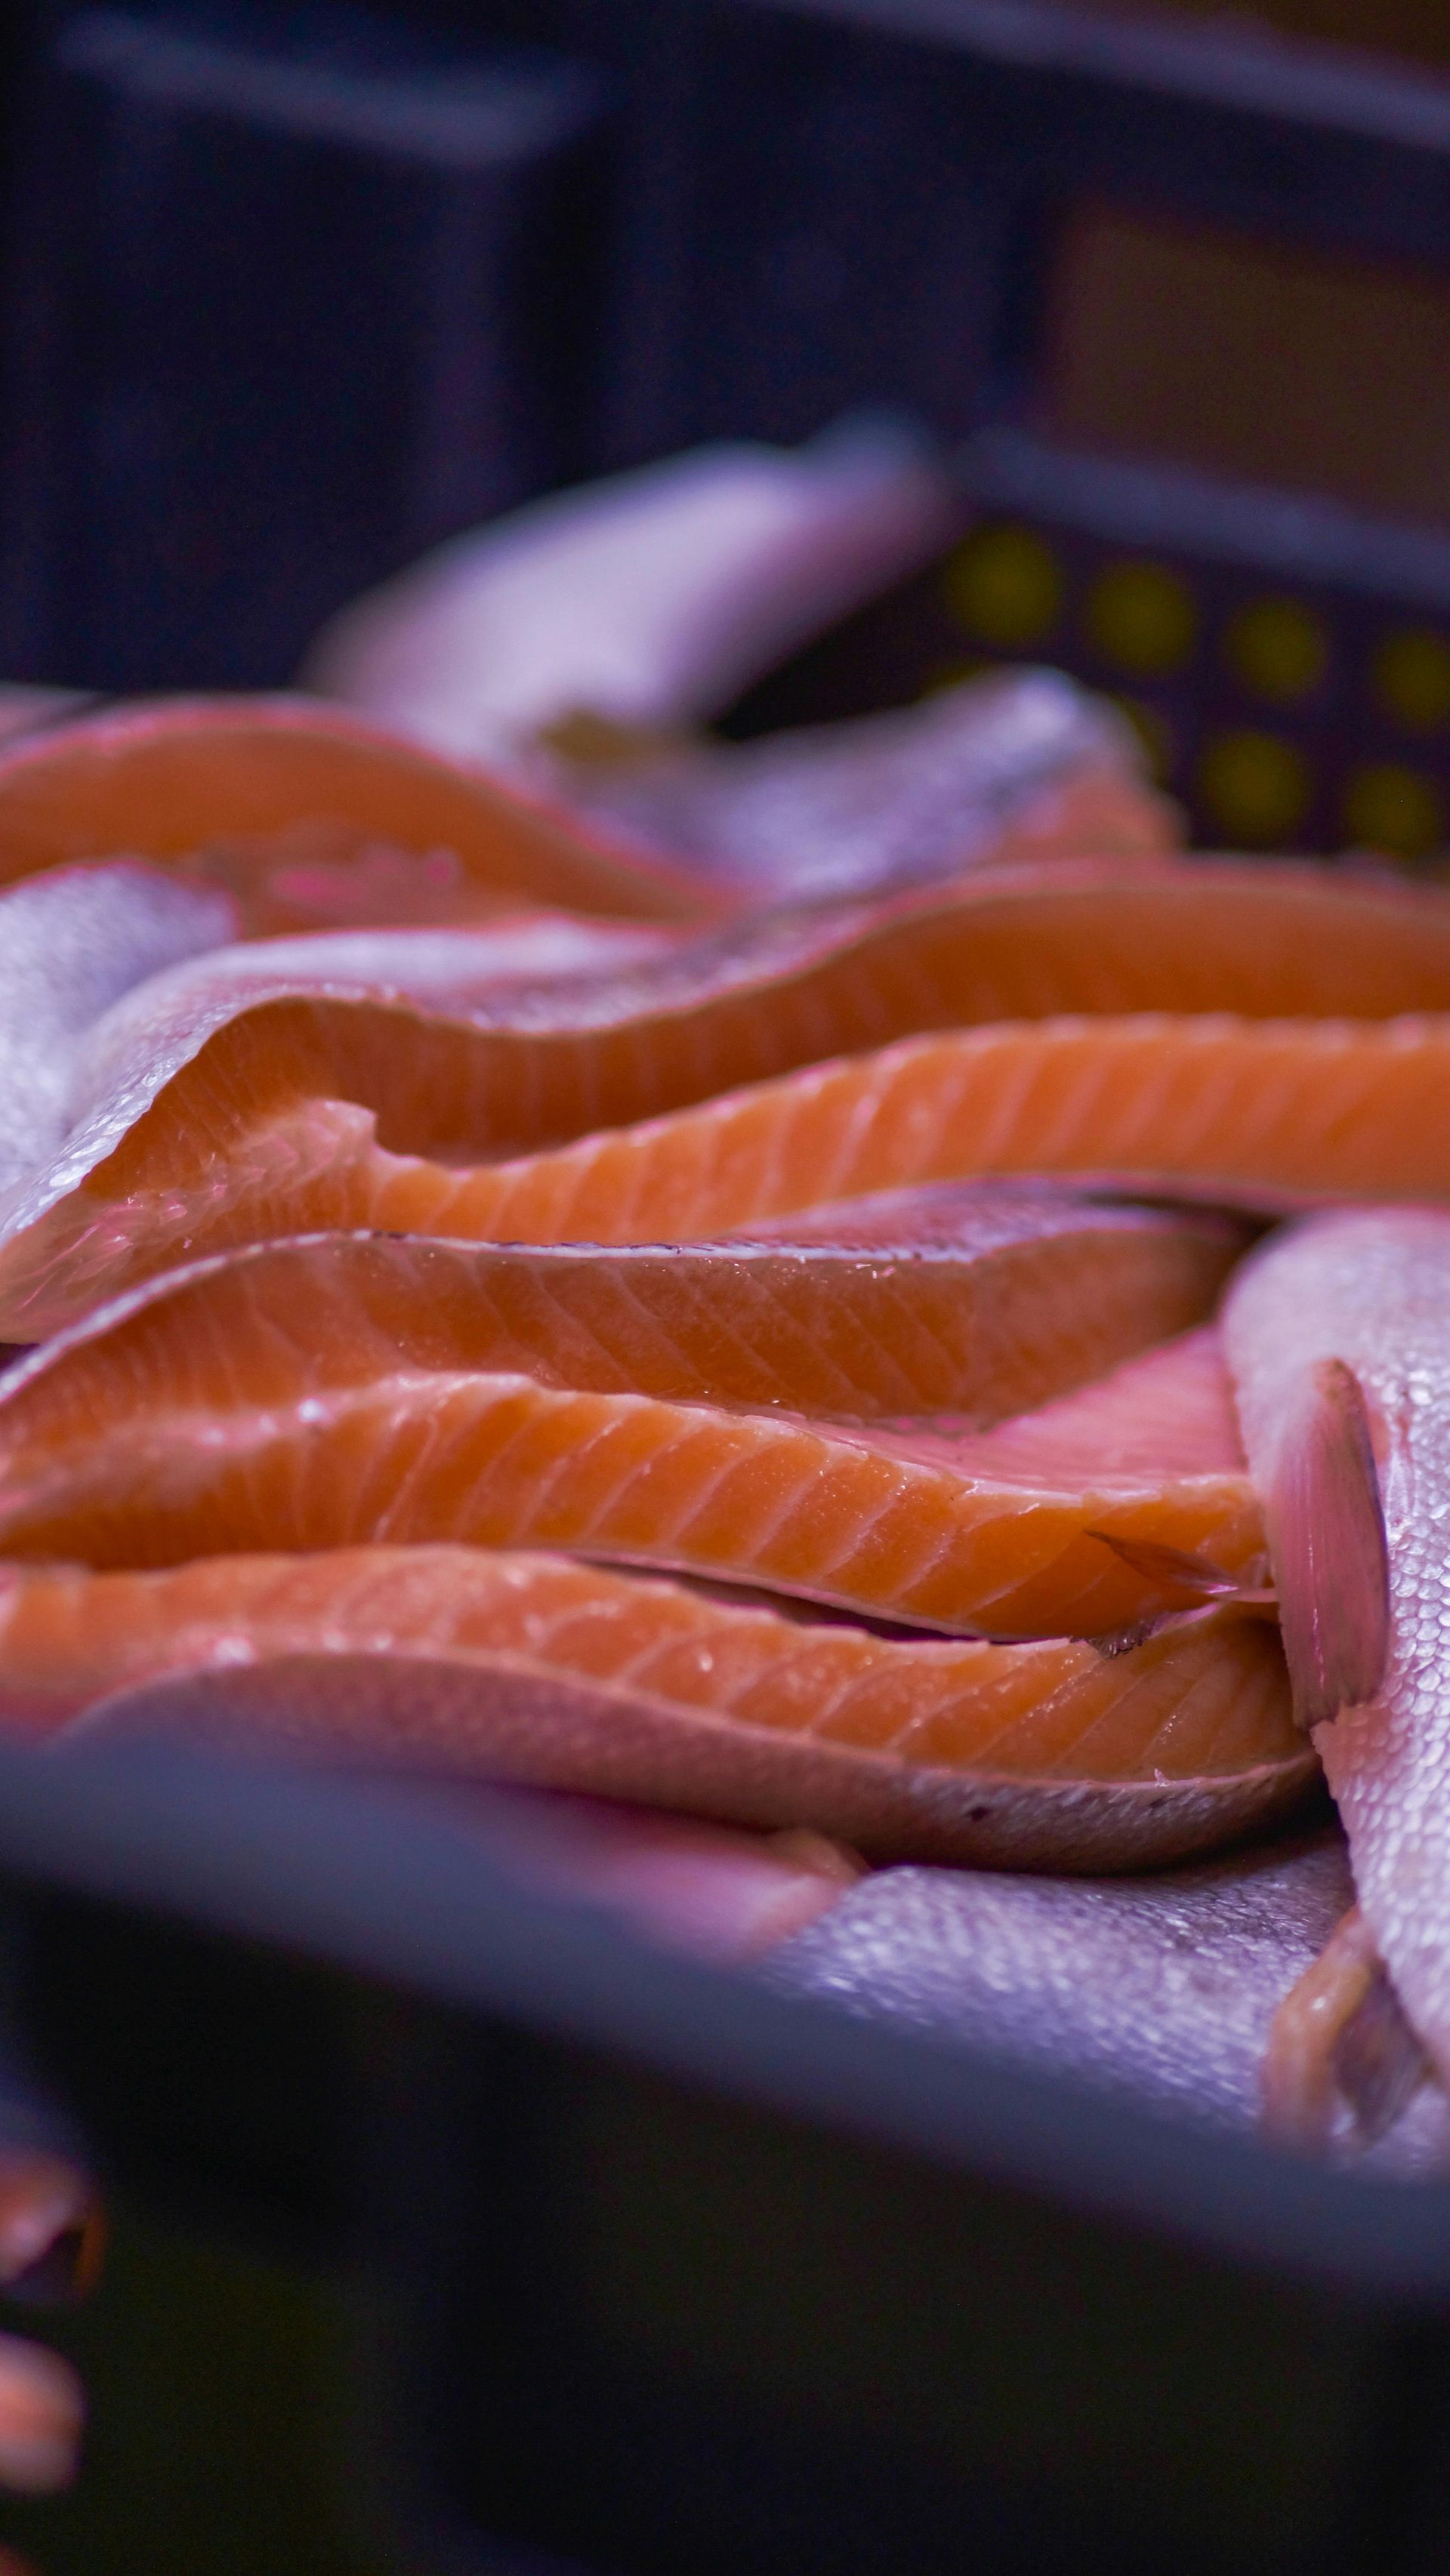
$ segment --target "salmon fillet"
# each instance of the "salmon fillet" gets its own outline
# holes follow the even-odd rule
[[[198,1058],[188,1077],[130,1123],[107,1112],[112,1148],[95,1162],[96,1128],[78,1128],[54,1164],[11,1198],[0,1240],[0,1339],[34,1340],[175,1263],[265,1237],[364,1227],[501,1242],[659,1243],[743,1230],[835,1199],[994,1175],[1117,1176],[1129,1186],[1271,1205],[1320,1196],[1436,1197],[1450,1186],[1450,1019],[1281,1023],[1172,1018],[1030,1023],[909,1040],[873,1055],[824,1064],[629,1128],[600,1130],[562,1147],[498,1163],[458,1166],[388,1150],[373,1113],[343,1100],[304,1099],[268,1118],[207,1087],[216,1059]],[[230,1022],[232,1042],[266,1048],[266,1012]]]
[[[1204,1318],[1246,1238],[1246,1229],[1204,1210],[1157,1210],[1092,1202],[1046,1188],[966,1186],[879,1195],[761,1228],[759,1239],[626,1247],[505,1245],[472,1251],[467,1260],[470,1365],[528,1373],[552,1384],[855,1418],[952,1413],[963,1429],[1040,1404]]]
[[[1167,1857],[1287,1807],[1315,1777],[1315,1759],[1289,1717],[1287,1687],[1273,1626],[1226,1609],[1113,1658],[1071,1641],[1015,1646],[896,1640],[702,1598],[680,1585],[539,1556],[446,1548],[369,1548],[305,1557],[224,1557],[148,1574],[10,1568],[0,1586],[0,1717],[7,1726],[49,1735],[97,1700],[108,1733],[167,1704],[133,1697],[141,1684],[169,1675],[211,1675],[221,1688],[173,1695],[177,1725],[243,1745],[284,1744],[337,1758],[441,1766],[662,1803],[753,1825],[811,1823],[874,1855],[1095,1867]]]
[[[378,1541],[541,1546],[744,1582],[941,1628],[1012,1636],[1117,1631],[1182,1602],[1182,1594],[1123,1558],[1107,1541],[1146,1542],[1208,1557],[1234,1577],[1253,1565],[1263,1540],[1257,1508],[1241,1469],[1100,1473],[1096,1457],[1072,1486],[895,1454],[891,1434],[628,1392],[582,1391],[487,1367],[495,1327],[479,1290],[480,1254],[463,1244],[332,1236],[256,1247],[163,1279],[36,1353],[0,1382],[0,1552],[137,1568],[254,1549],[309,1550]]]
[[[271,870],[322,849],[334,861],[383,849],[407,857],[451,853],[459,868],[458,888],[594,913],[681,921],[706,917],[714,907],[706,891],[662,859],[612,845],[606,833],[493,777],[348,713],[303,698],[183,699],[78,718],[57,731],[25,736],[0,753],[0,879],[12,880],[64,863],[128,853],[186,862],[202,851],[230,853],[240,885],[253,887],[267,905]]]
[[[937,1028],[1084,1012],[1106,1017],[1137,1010],[1379,1014],[1450,1003],[1450,898],[1307,868],[1277,870],[1222,863],[1152,869],[1089,865],[979,878],[954,894],[772,919],[639,962],[614,955],[592,982],[585,973],[525,991],[471,960],[468,940],[418,933],[358,942],[349,963],[329,940],[234,953],[154,980],[101,1022],[72,1074],[72,1121],[63,1149],[4,1214],[4,1240],[40,1224],[73,1193],[136,1204],[121,1226],[130,1240],[147,1230],[146,1194],[158,1192],[174,1238],[85,1294],[87,1302],[180,1257],[271,1232],[380,1221],[357,1186],[334,1204],[305,1204],[317,1170],[355,1159],[369,1128],[313,1103],[353,1104],[372,1115],[386,1149],[450,1163],[513,1154],[660,1114],[803,1065]],[[295,1203],[252,1221],[232,1209],[280,1160]],[[1023,1135],[1014,1168],[1064,1168],[1044,1138]],[[58,1284],[29,1329],[43,1333],[78,1311]],[[33,1249],[40,1269],[60,1259],[71,1228],[64,1215]],[[933,1172],[902,1169],[862,1188],[994,1167],[962,1160]],[[422,1211],[397,1221],[439,1231]],[[1165,1138],[1157,1158],[1171,1172],[1173,1148]]]
[[[99,1115],[110,1083],[151,1102],[200,1054],[218,1057],[210,1088],[251,1113],[305,1095],[349,1098],[376,1110],[393,1143],[418,1151],[519,1150],[681,1107],[720,1091],[924,1031],[1070,1014],[1115,1017],[1150,1012],[1373,1019],[1450,1008],[1450,894],[1314,867],[1216,861],[1150,868],[1066,860],[1039,870],[987,872],[930,895],[774,914],[680,943],[631,973],[606,954],[596,983],[495,1005],[462,952],[451,995],[436,976],[415,985],[404,954],[378,949],[366,974],[340,986],[324,950],[313,976],[299,947],[270,993],[252,977],[236,992],[215,971],[169,979],[115,1024],[87,1078],[86,1110]],[[273,1004],[265,1029],[228,1035],[229,1022]],[[423,1001],[425,1018],[397,1005]]]

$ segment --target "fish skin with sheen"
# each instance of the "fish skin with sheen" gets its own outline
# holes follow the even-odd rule
[[[1069,1640],[1014,1646],[881,1637],[854,1626],[703,1596],[682,1585],[545,1555],[442,1547],[369,1547],[300,1557],[214,1557],[143,1575],[9,1565],[0,1584],[0,1724],[42,1740],[133,1731],[140,1710],[170,1711],[176,1733],[236,1748],[520,1780],[676,1807],[744,1824],[812,1827],[874,1856],[1088,1869],[1149,1863],[1221,1840],[1293,1808],[1318,1774],[1313,1755],[1291,1722],[1283,1664],[1271,1625],[1227,1610],[1110,1659]]]
[[[209,1553],[346,1546],[374,1540],[544,1547],[758,1586],[947,1631],[1017,1636],[1115,1633],[1185,1602],[1102,1540],[1147,1541],[1209,1558],[1233,1577],[1255,1566],[1263,1541],[1257,1502],[1238,1465],[1105,1473],[1096,1447],[1075,1482],[978,1470],[970,1433],[926,1461],[911,1453],[912,1425],[813,1424],[790,1414],[555,1386],[479,1364],[492,1328],[476,1292],[479,1252],[464,1243],[330,1236],[264,1245],[169,1275],[27,1357],[0,1384],[0,1553],[142,1568]]]
[[[1343,1839],[1333,1825],[1319,1825],[1179,1870],[1097,1883],[924,1868],[884,1870],[846,1892],[838,1908],[774,1954],[763,1972],[774,1986],[864,2018],[895,2022],[979,2057],[983,2054],[1159,2113],[1248,2137],[1259,2125],[1261,2068],[1274,2014],[1328,1940],[1353,1891]],[[1442,2172],[1450,2149],[1450,2110],[1440,2089],[1426,2086],[1372,2148],[1348,2141],[1357,2169],[1404,2177]]]
[[[1313,1730],[1348,1838],[1359,1902],[1395,1991],[1443,2079],[1450,2075],[1450,1690],[1445,1679],[1450,1589],[1443,1534],[1450,1489],[1450,1216],[1425,1207],[1327,1213],[1269,1240],[1247,1265],[1225,1301],[1225,1341],[1252,1471],[1271,1506],[1290,1466],[1284,1451],[1301,1423],[1305,1381],[1317,1366],[1334,1361],[1354,1376],[1368,1412],[1387,1540],[1389,1603],[1388,1658],[1377,1688]],[[1350,1594],[1349,1606],[1327,1604],[1327,1617],[1353,1616],[1356,1595],[1365,1594],[1365,1618],[1373,1613],[1378,1565],[1325,1565],[1319,1579],[1325,1590]],[[1280,1547],[1313,1548],[1313,1506],[1301,1504],[1296,1520],[1278,1535]]]
[[[235,1097],[176,1092],[127,1125],[97,1166],[95,1131],[80,1123],[54,1166],[9,1200],[0,1237],[0,1339],[35,1342],[171,1267],[253,1242],[326,1230],[376,1229],[481,1242],[647,1244],[739,1233],[840,1200],[954,1182],[1030,1176],[1274,1212],[1325,1198],[1450,1194],[1450,1018],[1385,1024],[1174,1019],[1028,1022],[908,1040],[878,1053],[818,1064],[631,1127],[599,1129],[565,1145],[500,1161],[425,1160],[380,1143],[377,1115],[343,1100],[310,1098],[248,1126]],[[232,1021],[260,1050],[242,1088],[271,1084],[279,1054],[257,1013]],[[436,1117],[443,1076],[436,1059],[421,1059],[407,1114]],[[294,1048],[290,1059],[301,1091],[311,1077]],[[374,1025],[371,1062],[386,1053]]]
[[[177,884],[157,869],[126,859],[61,869],[0,892],[0,1190],[20,1179],[61,1145],[68,1121],[76,1055],[85,1034],[130,988],[175,964],[229,944],[236,936],[236,910],[223,894]]]
[[[1180,844],[1174,811],[1142,782],[1140,754],[1121,718],[1056,672],[1027,670],[999,674],[938,691],[916,706],[734,744],[678,742],[629,749],[605,739],[591,763],[586,732],[572,760],[562,757],[568,741],[550,744],[560,794],[665,852],[689,851],[692,861],[769,902],[845,898],[944,879],[970,867],[1093,855],[1161,861]]]

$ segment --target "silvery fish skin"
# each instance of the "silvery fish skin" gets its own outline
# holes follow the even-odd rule
[[[1429,1208],[1400,1207],[1326,1214],[1269,1239],[1230,1285],[1223,1332],[1251,1469],[1263,1497],[1281,1595],[1304,1603],[1299,1625],[1319,1673],[1294,1674],[1348,1837],[1360,1905],[1405,2012],[1445,2078],[1450,2072],[1450,1706],[1450,1575],[1444,1531],[1450,1508],[1450,1217]],[[1344,1505],[1366,1478],[1377,1485],[1386,1543],[1380,1556],[1363,1543],[1334,1551],[1332,1537],[1363,1520]],[[1330,1390],[1351,1377],[1367,1413],[1368,1471],[1348,1421],[1336,1470]],[[1326,1701],[1322,1674],[1338,1669],[1357,1677]]]
[[[636,764],[560,767],[555,789],[583,810],[659,849],[685,853],[716,876],[786,901],[838,898],[948,875],[991,848],[1033,803],[1085,772],[1137,781],[1142,763],[1124,722],[1055,671],[1027,669],[942,689],[918,706],[773,736],[743,745],[688,746]],[[1143,793],[1143,856],[1151,855],[1150,802]]]
[[[167,968],[220,947],[236,937],[236,910],[226,895],[183,884],[138,861],[121,860],[54,870],[0,893],[0,1189],[37,1167],[64,1137],[78,1051],[88,1030],[134,986]]]
[[[1334,1827],[1320,1827],[1198,1866],[1150,1877],[1090,1881],[916,1867],[883,1870],[848,1892],[826,1918],[776,1952],[765,1972],[773,1984],[868,2018],[883,2017],[953,2043],[1111,2094],[1149,2110],[1245,2133],[1258,2127],[1263,2052],[1274,2010],[1322,1947],[1354,1896],[1345,1845]],[[1409,2173],[1437,2169],[1450,2157],[1450,2114],[1438,2088],[1423,2088],[1393,2130],[1360,2160],[1370,2169]]]

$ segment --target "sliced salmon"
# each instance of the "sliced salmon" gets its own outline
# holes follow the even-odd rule
[[[165,1702],[115,1698],[163,1675],[212,1674],[222,1686],[210,1699],[176,1689],[173,1722],[228,1739],[485,1772],[679,1806],[748,1824],[810,1824],[874,1854],[1101,1868],[1195,1849],[1289,1805],[1315,1777],[1315,1758],[1293,1726],[1273,1627],[1228,1609],[1112,1658],[1066,1640],[1019,1646],[899,1640],[703,1598],[682,1586],[543,1556],[452,1548],[369,1547],[307,1557],[221,1557],[144,1575],[11,1566],[0,1586],[0,1714],[7,1725],[48,1734],[100,1699],[111,1733],[165,1713]]]
[[[107,711],[13,743],[0,752],[0,881],[60,864],[126,854],[193,864],[199,853],[228,854],[236,884],[255,884],[261,906],[277,902],[286,921],[285,885],[269,887],[270,873],[307,864],[335,866],[347,855],[387,852],[422,861],[449,853],[460,871],[460,901],[469,891],[597,913],[683,921],[706,916],[710,900],[682,870],[610,845],[602,833],[489,776],[336,709],[296,697],[174,700]]]
[[[1246,1238],[1245,1229],[1207,1211],[1157,1210],[1094,1202],[1044,1188],[971,1185],[871,1197],[761,1229],[759,1239],[626,1247],[497,1245],[467,1255],[468,1365],[531,1374],[550,1384],[856,1418],[947,1413],[961,1430],[1040,1404],[1204,1318]],[[330,1271],[350,1256],[318,1252]]]
[[[229,983],[224,967],[163,980],[119,1017],[100,1043],[81,1098],[88,1161],[112,1149],[132,1118],[179,1081],[176,1115],[190,1122],[210,1097],[252,1117],[308,1095],[353,1100],[376,1111],[393,1146],[449,1154],[516,1151],[687,1106],[716,1092],[927,1031],[1070,1014],[1118,1018],[1139,1013],[1376,1019],[1450,1009],[1450,893],[1324,870],[1219,861],[1151,870],[1087,861],[1034,870],[987,872],[942,894],[755,917],[744,926],[635,955],[600,955],[598,976],[561,997],[495,1002],[461,951],[457,975],[414,983],[404,956],[379,943],[370,966],[337,991],[324,948],[310,977],[304,945],[293,947],[275,988]],[[265,1007],[260,1027],[234,1026]]]
[[[1069,1488],[1096,1475],[1115,1480],[1242,1473],[1246,1467],[1219,1329],[1208,1326],[1142,1352],[1095,1381],[984,1428],[938,1415],[934,1421],[874,1425],[873,1436],[908,1453],[983,1475]]]
[[[948,1629],[1019,1635],[1114,1632],[1182,1602],[1182,1594],[1131,1563],[1110,1542],[1152,1543],[1207,1557],[1235,1577],[1255,1563],[1263,1534],[1242,1471],[1100,1475],[1092,1458],[1074,1485],[989,1475],[894,1454],[890,1436],[631,1392],[580,1391],[480,1366],[495,1328],[477,1289],[479,1254],[463,1244],[327,1236],[253,1248],[160,1280],[36,1353],[0,1382],[0,1552],[141,1568],[210,1553],[347,1546],[370,1540],[544,1546],[745,1582]]]
[[[1300,1711],[1312,1728],[1347,1832],[1361,1912],[1394,1991],[1444,2081],[1450,2080],[1450,1815],[1445,1794],[1450,1751],[1450,1576],[1444,1530],[1450,1511],[1450,1215],[1427,1208],[1340,1211],[1270,1240],[1237,1282],[1227,1306],[1226,1343],[1252,1468],[1264,1495]]]
[[[913,1040],[873,1055],[819,1066],[632,1127],[600,1130],[549,1152],[469,1166],[387,1150],[376,1114],[347,1100],[307,1098],[269,1114],[251,1105],[290,1060],[299,1090],[309,1081],[305,1042],[318,1014],[295,1021],[290,1048],[267,1012],[231,1021],[227,1042],[252,1058],[223,1089],[220,1057],[203,1051],[181,1082],[144,1107],[118,1071],[104,1114],[78,1127],[52,1165],[10,1198],[0,1233],[0,1338],[33,1341],[177,1262],[247,1242],[322,1228],[374,1228],[496,1242],[656,1243],[744,1231],[835,1199],[994,1176],[1114,1177],[1128,1187],[1279,1207],[1307,1197],[1450,1195],[1450,1018],[1386,1023],[1241,1023],[1200,1019],[1029,1023]],[[449,1123],[446,1063],[421,1057],[413,1094],[390,1101],[390,1128]],[[387,1048],[382,1028],[365,1013],[376,1055],[354,1059],[353,1088],[378,1091]],[[479,1125],[500,1106],[485,1089],[474,1105]]]
[[[1450,989],[1450,900],[1311,871],[1224,866],[1179,871],[1084,868],[984,880],[952,897],[779,922],[540,991],[511,992],[470,968],[463,934],[427,965],[428,934],[383,938],[339,973],[334,941],[201,964],[152,981],[100,1024],[75,1075],[74,1122],[62,1152],[6,1210],[0,1240],[0,1335],[32,1339],[171,1261],[269,1233],[382,1222],[428,1231],[493,1232],[494,1176],[476,1188],[377,1158],[370,1119],[389,1152],[465,1162],[605,1129],[912,1028],[1039,1014],[1073,1001],[1106,1014],[1150,997],[1196,1013],[1236,995],[1243,1008],[1388,1010]],[[758,1101],[790,1147],[849,1087],[863,1127],[879,1141],[891,1102],[912,1091],[916,1125],[937,1144],[795,1196],[734,1190],[728,1215],[677,1215],[678,1185],[662,1192],[667,1214],[603,1211],[581,1230],[602,1239],[714,1230],[829,1195],[993,1171],[1106,1169],[1313,1192],[1377,1189],[1377,1157],[1359,1144],[1367,1075],[1374,1117],[1416,1118],[1416,1079],[1431,1070],[1402,1031],[1377,1048],[1346,1031],[1226,1035],[1175,1027],[1146,1033],[1057,1031],[963,1051],[894,1058]],[[656,1163],[711,1156],[738,1112],[735,1103],[648,1149]],[[1297,1128],[1327,1051],[1342,1057],[1299,1145],[1274,1128],[1274,1107],[1287,1081]],[[1407,1138],[1390,1189],[1434,1190]],[[924,1095],[934,1087],[969,1115],[947,1131]],[[521,1212],[510,1221],[526,1239],[539,1229]]]

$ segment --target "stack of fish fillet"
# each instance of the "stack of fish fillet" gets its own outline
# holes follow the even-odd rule
[[[357,718],[290,700],[99,713],[18,742],[0,758],[0,1338],[0,1705],[12,1730],[63,1743],[165,1705],[244,1740],[478,1772],[715,1821],[699,1865],[736,1855],[774,1936],[833,1904],[861,1866],[908,1862],[1080,1876],[1183,1864],[1298,1814],[1326,1776],[1347,1832],[1359,1905],[1277,2014],[1269,2106],[1301,2135],[1384,2129],[1430,2070],[1450,2075],[1450,1572],[1450,895],[1366,869],[1181,857],[1151,796],[1100,750],[920,867],[842,900],[791,907]]]

